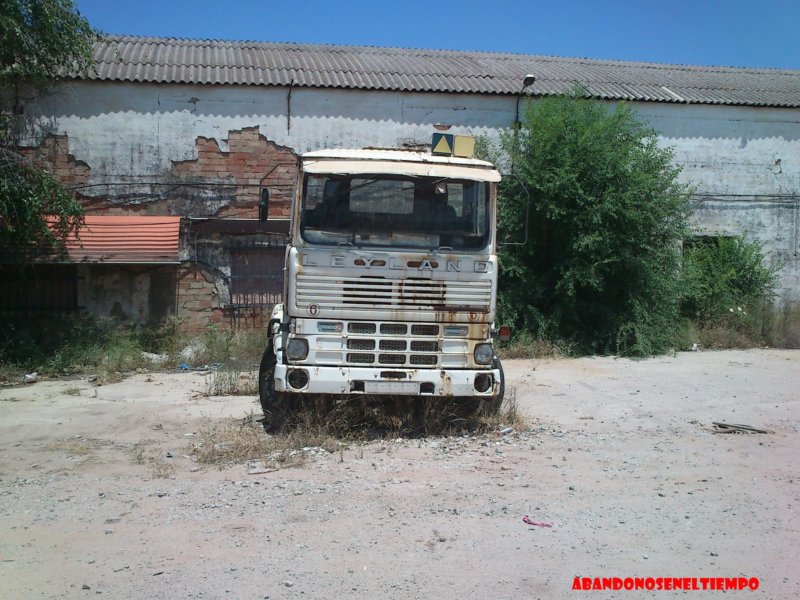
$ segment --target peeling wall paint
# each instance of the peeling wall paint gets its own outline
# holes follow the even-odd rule
[[[303,88],[292,89],[290,128],[286,111],[288,88],[273,87],[73,82],[28,109],[28,115],[39,118],[46,133],[68,137],[70,154],[88,169],[79,193],[99,200],[111,198],[146,211],[230,215],[254,217],[252,200],[241,203],[242,181],[228,175],[239,139],[257,140],[266,150],[283,156],[326,147],[398,146],[408,142],[428,143],[435,123],[452,125],[451,132],[484,135],[494,139],[513,123],[516,98],[491,95],[433,94]],[[695,218],[699,234],[744,234],[762,241],[781,266],[782,297],[800,298],[799,222],[800,206],[800,109],[648,103],[631,103],[638,115],[659,133],[662,145],[673,147],[683,181],[694,186],[701,206]],[[201,174],[207,181],[230,186],[189,194],[164,192],[164,184],[182,184]],[[246,184],[255,187],[264,166],[245,162],[240,166],[253,168]],[[213,156],[222,157],[213,176],[200,166]],[[283,182],[280,194],[288,202],[288,169],[276,176]],[[44,142],[44,136],[27,140],[32,147]],[[173,204],[163,204],[168,195]]]

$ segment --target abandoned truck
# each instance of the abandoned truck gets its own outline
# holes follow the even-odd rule
[[[267,427],[278,429],[303,400],[320,394],[338,401],[357,395],[418,398],[451,398],[471,413],[497,410],[504,394],[504,374],[493,347],[493,338],[507,336],[507,328],[494,329],[497,280],[496,231],[496,188],[501,176],[488,162],[454,154],[462,144],[470,155],[471,137],[447,135],[435,142],[433,151],[379,150],[321,150],[302,155],[291,215],[290,239],[285,258],[283,303],[274,307],[268,329],[268,340],[259,371],[259,393]],[[267,219],[269,192],[262,194],[261,219]]]

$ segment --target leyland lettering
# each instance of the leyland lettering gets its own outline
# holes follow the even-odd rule
[[[424,259],[420,261],[416,261],[411,265],[395,257],[390,257],[386,260],[368,256],[359,256],[331,255],[329,266],[337,268],[342,267],[362,267],[367,269],[376,268],[387,268],[391,270],[403,270],[408,267],[423,271],[432,271],[441,268],[447,271],[456,272],[461,272],[466,264],[476,272],[487,272],[489,268],[489,263],[485,261],[474,261],[470,263],[462,259],[450,259],[441,264],[435,260]],[[312,255],[302,254],[300,259],[302,266],[319,266]],[[346,264],[349,258],[352,264]]]
[[[303,154],[293,201],[290,242],[286,257],[283,303],[274,308],[269,327],[269,340],[260,366],[259,393],[268,426],[278,429],[306,394],[325,394],[344,398],[361,394],[457,399],[471,412],[496,411],[502,400],[504,385],[502,368],[493,348],[497,274],[496,237],[496,187],[501,177],[490,163],[469,157],[439,156],[427,152],[396,150],[325,150]],[[268,193],[263,194],[260,215],[265,219],[268,212]]]

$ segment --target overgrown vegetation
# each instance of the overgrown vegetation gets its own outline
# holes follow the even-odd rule
[[[568,97],[543,98],[528,107],[520,128],[502,136],[500,146],[492,151],[504,159],[511,174],[505,178],[500,190],[499,217],[499,240],[520,241],[520,232],[529,231],[527,245],[505,245],[501,250],[499,304],[500,320],[541,340],[550,340],[577,353],[615,353],[640,356],[660,353],[685,342],[686,325],[680,313],[680,241],[687,234],[690,211],[690,189],[676,181],[679,169],[673,165],[671,152],[658,146],[656,133],[637,120],[631,108],[622,104],[611,112],[605,106],[576,94]]]
[[[82,214],[81,206],[58,181],[32,163],[17,151],[17,146],[28,137],[34,124],[25,116],[25,103],[71,75],[86,74],[93,65],[92,48],[98,34],[78,12],[72,0],[1,0],[0,5],[0,241],[6,260],[24,261],[34,253],[49,249],[79,225]],[[47,226],[46,216],[57,216],[53,228]]]
[[[203,334],[198,336],[181,333],[177,324],[170,322],[159,327],[144,327],[122,326],[111,320],[99,320],[84,316],[50,317],[7,319],[0,331],[0,380],[18,380],[23,372],[36,371],[43,375],[57,376],[78,373],[95,373],[103,380],[113,380],[121,374],[139,369],[178,368],[181,364],[193,368],[211,366],[220,373],[219,380],[209,382],[209,393],[230,394],[234,393],[253,394],[256,389],[255,376],[241,378],[241,372],[251,373],[258,364],[265,345],[265,334],[261,331],[232,332],[211,327]]]
[[[686,243],[683,260],[683,290],[682,311],[692,322],[697,340],[703,347],[745,347],[768,344],[782,344],[780,338],[785,334],[782,316],[774,307],[774,295],[777,282],[777,265],[767,266],[761,243],[738,237],[709,237],[692,239]]]

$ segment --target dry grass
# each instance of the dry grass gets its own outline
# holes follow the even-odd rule
[[[175,467],[160,457],[154,455],[149,458],[148,463],[149,471],[152,478],[161,478],[165,479],[172,478],[175,474]]]
[[[247,371],[243,372],[228,368],[223,368],[211,372],[206,378],[206,395],[213,396],[254,395],[258,394],[258,380],[256,371]]]
[[[230,421],[221,426],[212,426],[204,428],[186,451],[200,464],[224,466],[243,463],[250,461],[257,461],[268,467],[277,468],[298,467],[303,465],[308,454],[318,449],[333,453],[339,449],[340,444],[337,440],[317,429],[301,425],[276,435],[267,434],[260,423],[252,415],[242,420]]]
[[[146,442],[139,442],[133,446],[130,450],[131,455],[135,463],[139,465],[147,465],[151,478],[162,478],[166,479],[171,478],[175,475],[175,469],[173,465],[166,461],[159,455],[155,453],[147,452]]]
[[[308,399],[283,429],[275,434],[266,433],[254,413],[243,419],[227,421],[221,425],[209,425],[203,428],[186,451],[197,463],[222,467],[250,462],[269,468],[302,467],[309,456],[319,452],[338,453],[342,461],[344,450],[359,442],[402,437],[423,437],[431,435],[451,435],[496,433],[507,429],[517,431],[526,430],[528,425],[518,409],[516,388],[507,389],[505,402],[495,414],[472,413],[477,403],[466,403],[464,399],[382,399],[374,396],[362,395],[341,401],[320,397]]]
[[[510,426],[516,429],[523,429],[527,427],[517,408],[516,389],[510,388],[506,393],[506,398],[499,410],[493,413],[477,398],[390,398],[368,395],[361,395],[335,400],[324,397],[308,398],[292,418],[283,431],[290,432],[296,429],[316,431],[338,439],[365,441],[401,437],[424,437],[432,435],[446,435],[479,434]]]
[[[481,425],[480,429],[485,432],[490,432],[504,430],[511,427],[514,431],[523,431],[528,429],[529,425],[522,414],[519,410],[517,400],[517,388],[512,386],[506,390],[504,401],[502,405],[497,413],[488,415],[481,417]]]
[[[43,449],[51,451],[59,451],[63,452],[68,456],[90,456],[99,445],[96,440],[91,440],[80,437],[76,437],[59,440],[45,445]]]
[[[768,307],[747,315],[743,318],[721,319],[713,323],[703,325],[693,324],[690,334],[692,340],[698,343],[703,349],[743,349],[766,346],[780,348],[800,348],[800,303],[786,305],[781,309]]]
[[[558,358],[562,358],[570,355],[570,348],[564,343],[538,338],[527,332],[521,332],[510,341],[505,343],[501,343],[498,347],[498,355],[504,359]]]

